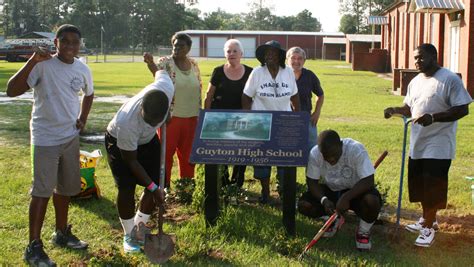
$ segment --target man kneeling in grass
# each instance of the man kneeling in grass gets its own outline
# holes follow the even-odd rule
[[[133,252],[140,252],[140,246],[144,241],[144,233],[145,225],[156,205],[163,205],[164,196],[163,189],[158,187],[160,171],[160,142],[156,133],[157,129],[165,122],[174,93],[173,83],[165,71],[158,71],[155,76],[155,81],[146,87],[122,106],[109,124],[105,136],[105,142],[109,165],[118,188],[117,205],[119,216],[124,232],[123,248],[126,253]],[[137,184],[146,188],[141,196],[138,210],[135,215],[135,189]]]
[[[306,174],[307,178],[308,191],[303,194],[298,204],[299,212],[309,217],[316,218],[326,215],[331,215],[335,212],[342,215],[351,208],[360,218],[360,223],[356,233],[356,248],[364,250],[371,250],[370,229],[377,218],[381,207],[381,196],[374,184],[374,168],[364,147],[361,143],[349,138],[340,139],[338,133],[332,130],[327,130],[320,133],[318,140],[318,145],[311,150]],[[337,230],[337,220],[323,236],[332,237]],[[326,184],[319,182],[321,176]]]

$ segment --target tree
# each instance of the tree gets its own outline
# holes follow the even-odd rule
[[[276,27],[276,21],[277,21],[276,17],[272,14],[270,9],[262,6],[255,2],[250,4],[250,12],[246,14],[244,21],[245,21],[244,30],[274,30]]]
[[[277,27],[275,28],[276,30],[287,31],[292,31],[293,29],[293,25],[295,22],[295,16],[284,16],[280,17],[276,17],[276,23]]]
[[[225,21],[229,20],[232,16],[232,14],[228,13],[223,10],[219,8],[217,9],[219,10],[210,13],[206,13],[203,21],[206,28],[206,29],[213,30],[220,30],[225,29],[224,25]]]
[[[194,8],[187,8],[186,10],[185,8],[186,15],[185,13],[184,20],[185,28],[188,29],[201,29],[205,27],[204,21],[199,17],[201,13],[200,9]]]
[[[230,30],[243,30],[245,27],[245,22],[243,18],[245,17],[245,14],[241,13],[242,14],[231,14],[231,17],[228,19],[224,21],[224,24],[223,29]]]
[[[357,23],[357,19],[356,16],[346,14],[342,16],[340,22],[339,31],[344,33],[345,34],[353,34],[357,32],[357,28],[356,27]]]
[[[355,24],[356,33],[363,33],[363,28],[367,26],[366,22],[364,20],[366,10],[368,10],[369,5],[365,5],[368,4],[370,0],[339,0],[340,4],[340,13],[344,15],[348,15],[353,17],[354,18],[349,21]]]
[[[321,24],[316,18],[312,17],[312,13],[309,10],[305,9],[304,10],[297,14],[294,20],[294,22],[292,26],[292,30],[295,31],[320,31],[321,29]]]
[[[386,7],[394,2],[391,0],[339,0],[339,10],[341,14],[345,15],[349,15],[355,17],[355,19],[351,19],[352,22],[355,23],[356,33],[369,33],[370,29],[367,24],[367,17],[371,15],[378,14]],[[347,26],[343,27],[347,29]]]

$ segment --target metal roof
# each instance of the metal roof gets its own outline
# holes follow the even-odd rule
[[[39,32],[35,31],[33,32],[27,33],[19,37],[18,39],[25,39],[42,38],[48,39],[50,40],[54,40],[55,38],[55,33],[51,32]]]
[[[403,4],[408,3],[412,0],[394,0],[393,3],[388,6],[378,13],[378,15],[382,15],[386,14],[390,11],[402,5]]]
[[[252,31],[230,30],[222,30],[224,31],[216,30],[184,30],[186,31],[181,31],[182,33],[193,34],[221,35],[291,35],[314,36],[332,36],[343,37],[345,33],[339,32],[309,32],[287,31]]]
[[[347,34],[346,37],[350,42],[381,42],[381,35],[373,35],[355,34]]]
[[[323,40],[323,44],[346,44],[346,38],[338,38],[328,37],[324,37]]]
[[[464,10],[464,3],[460,0],[412,0],[409,7],[409,12],[421,12],[442,13],[449,13]]]
[[[384,16],[369,16],[367,20],[368,25],[384,25],[388,24],[388,18]]]

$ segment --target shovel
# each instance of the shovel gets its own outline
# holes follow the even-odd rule
[[[166,234],[163,231],[163,222],[164,206],[162,203],[159,208],[158,225],[158,234],[147,234],[145,237],[144,250],[145,254],[152,263],[159,264],[165,263],[174,253],[175,243],[175,236]],[[161,125],[161,131],[160,172],[160,188],[164,188],[165,170],[165,161],[166,139],[166,124]]]
[[[166,234],[163,231],[162,224],[163,226],[163,217],[164,209],[162,205],[159,209],[158,228],[158,234],[146,234],[145,239],[144,250],[145,254],[152,263],[158,264],[162,264],[166,262],[174,254],[175,244],[175,236]]]

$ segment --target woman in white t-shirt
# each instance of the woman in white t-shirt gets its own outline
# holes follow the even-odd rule
[[[242,97],[242,108],[249,110],[263,110],[286,111],[300,111],[300,106],[298,92],[296,81],[293,71],[285,66],[286,51],[282,49],[279,42],[272,40],[258,47],[256,51],[256,57],[262,65],[254,69],[247,80]],[[256,166],[254,169],[254,177],[261,181],[262,188],[260,202],[264,204],[268,203],[270,191],[269,185],[271,170],[271,166]],[[278,168],[278,177],[283,178],[283,169]]]

